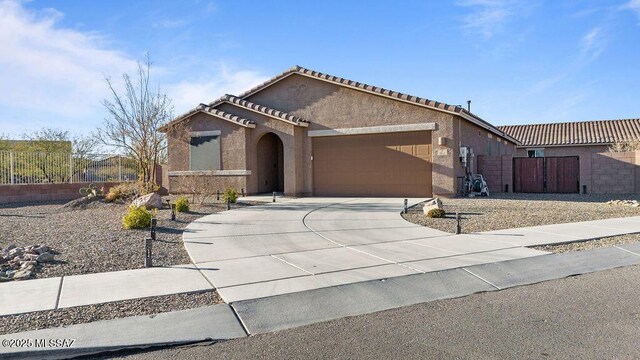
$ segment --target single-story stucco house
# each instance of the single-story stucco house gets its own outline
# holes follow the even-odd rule
[[[294,196],[388,196],[410,197],[451,196],[459,194],[466,174],[481,173],[487,178],[491,192],[640,192],[640,152],[608,153],[607,149],[612,143],[640,139],[640,119],[509,126],[496,127],[463,107],[409,95],[295,66],[239,96],[226,95],[208,104],[201,104],[160,129],[168,134],[168,187],[171,193],[189,192],[198,187],[204,191],[222,190],[231,187],[249,194],[278,192]]]
[[[465,171],[474,171],[473,158],[480,155],[497,156],[515,153],[518,143],[513,137],[462,107],[409,95],[295,66],[260,85],[238,96],[226,95],[208,104],[203,104],[175,119],[160,130],[168,134],[169,172],[169,188],[171,192],[187,192],[194,181],[200,181],[208,187],[223,190],[229,186],[252,194],[276,191],[295,196],[340,196],[351,195],[374,196],[451,196],[458,193]],[[459,154],[463,146],[469,155],[462,161]]]

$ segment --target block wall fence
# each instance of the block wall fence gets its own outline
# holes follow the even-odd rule
[[[579,156],[580,175],[580,192],[582,193],[586,185],[586,193],[599,194],[623,194],[640,193],[640,151],[633,152],[604,152],[600,153],[582,152],[578,154],[568,154],[564,156]],[[490,192],[513,192],[513,155],[494,156],[477,156],[477,163],[478,173],[483,174],[488,184]]]
[[[81,197],[79,190],[84,187],[88,187],[91,183],[87,182],[79,182],[77,183],[56,183],[0,185],[0,204],[27,202],[56,201],[69,201]],[[165,164],[156,168],[156,179],[161,188],[158,192],[162,195],[168,194],[168,177]],[[103,187],[105,192],[113,186],[119,184],[119,182],[93,182],[97,188]]]

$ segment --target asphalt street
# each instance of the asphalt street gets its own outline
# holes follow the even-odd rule
[[[476,294],[462,298],[438,301],[371,314],[341,319],[328,322],[213,344],[171,348],[116,356],[128,359],[199,359],[206,358],[237,359],[260,358],[339,358],[362,359],[393,358],[437,359],[495,359],[634,358],[640,357],[640,266],[632,266],[499,291]]]

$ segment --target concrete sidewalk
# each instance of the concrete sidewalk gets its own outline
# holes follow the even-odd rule
[[[25,281],[4,283],[0,284],[0,316],[37,311],[51,310],[86,305],[164,295],[207,290],[212,290],[213,286],[209,283],[199,270],[192,265],[174,266],[175,267],[141,269],[30,280]]]
[[[29,358],[38,359],[65,358],[133,348],[146,348],[152,346],[174,345],[198,342],[209,340],[224,340],[246,336],[247,335],[230,306],[225,304],[147,316],[140,316],[96,322],[8,335],[0,336],[0,359],[18,358],[22,359]],[[19,344],[32,346],[14,346],[16,339]]]
[[[345,317],[366,314],[431,301],[466,296],[474,293],[499,290],[511,287],[620,267],[640,264],[640,243],[578,252],[534,257],[393,278],[382,281],[377,280],[311,290],[264,298],[240,301],[230,305],[225,304],[161,314],[120,319],[1,336],[0,358],[55,358],[85,355],[130,348],[139,348],[213,340],[221,340],[286,329]],[[13,347],[4,340],[25,339],[29,341],[38,341],[41,346]],[[50,340],[73,342],[70,347],[52,347]]]
[[[229,303],[374,280],[386,279],[544,255],[548,253],[531,249],[526,246],[568,242],[631,233],[640,232],[640,217],[614,219],[503,230],[461,235],[454,235],[407,222],[400,215],[404,199],[334,198],[314,198],[296,199],[278,198],[278,202],[213,214],[197,220],[188,226],[183,236],[186,248],[196,264],[162,268],[143,269],[33,280],[0,284],[0,316],[148,297],[215,289]],[[271,197],[255,198],[245,199],[271,201]],[[411,199],[409,203],[417,203],[423,199]]]

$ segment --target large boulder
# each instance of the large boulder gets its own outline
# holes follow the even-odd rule
[[[148,209],[159,209],[163,207],[162,199],[160,195],[156,193],[151,193],[140,197],[136,199],[132,202],[132,206],[139,207],[144,206]]]
[[[424,214],[428,214],[429,210],[436,209],[443,209],[443,205],[441,200],[438,197],[426,202],[424,206],[423,205],[423,210]]]

